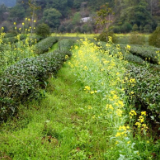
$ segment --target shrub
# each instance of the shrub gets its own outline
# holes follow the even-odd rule
[[[113,30],[114,33],[120,33],[121,31],[121,27],[119,26],[113,26],[112,30]]]
[[[134,24],[132,28],[132,31],[138,31],[138,27],[137,24]]]
[[[126,76],[129,75],[127,83],[127,88],[126,93],[131,97],[130,100],[137,108],[142,110],[146,110],[152,120],[160,122],[160,89],[159,78],[160,76],[159,71],[144,67],[141,66],[137,67],[139,66],[128,65],[128,70],[126,74]],[[136,83],[134,83],[134,86],[131,82],[131,79],[135,79]]]
[[[18,41],[18,40],[17,36],[9,36],[8,38],[4,38],[3,41],[3,43],[8,43],[9,41],[12,45],[12,43],[17,43]],[[26,38],[26,35],[20,35],[20,40],[22,40]]]
[[[44,39],[35,45],[35,51],[37,54],[41,54],[46,52],[49,51],[49,50],[53,45],[54,44],[59,40],[55,37],[48,37]]]
[[[132,25],[129,23],[128,22],[124,23],[121,27],[121,32],[126,33],[130,32],[132,29]]]
[[[106,30],[104,31],[96,38],[100,41],[108,42],[109,38],[108,40],[108,36],[111,36],[112,38],[112,42],[115,43],[116,43],[117,39],[113,32],[109,31],[110,30]]]
[[[153,46],[158,47],[160,48],[160,25],[159,28],[158,26],[154,32],[153,32],[149,38],[149,44]]]
[[[145,37],[144,36],[139,34],[139,33],[134,32],[130,34],[129,41],[130,44],[137,44],[141,45],[145,44]]]
[[[9,32],[11,33],[6,33],[4,37],[5,38],[13,37],[17,35],[17,33],[15,32]]]
[[[65,56],[68,52],[55,51],[55,52],[42,55],[32,58],[28,58],[24,59],[16,64],[11,66],[7,68],[1,76],[0,79],[0,108],[1,114],[0,121],[2,121],[6,120],[6,117],[11,116],[9,115],[14,114],[17,109],[17,104],[37,97],[38,99],[40,88],[44,86],[46,80],[50,74],[56,74],[65,60]]]
[[[151,33],[152,31],[152,26],[148,24],[144,26],[144,32],[147,33]]]
[[[48,25],[43,23],[41,24],[39,24],[36,29],[36,34],[43,37],[46,37],[50,35],[50,29]]]
[[[159,56],[158,53],[156,53],[158,50],[158,48],[149,47],[145,46],[135,45],[130,45],[130,47],[131,47],[129,51],[130,51],[130,53],[139,57],[143,59],[143,60],[153,64],[159,64],[159,58],[158,60]],[[121,49],[122,49],[124,50],[126,46],[127,45],[121,44],[120,43]]]
[[[73,46],[75,42],[75,40],[71,39],[63,39],[58,42],[58,47],[60,51],[65,52],[69,52],[69,55],[71,55],[71,51],[70,53],[69,51],[72,45]]]
[[[112,55],[113,53],[115,57],[117,53],[120,52],[121,52],[123,57],[126,61],[133,62],[139,64],[145,64],[145,61],[140,57],[127,52],[126,51],[125,47],[127,46],[125,45],[121,45],[123,44],[119,45],[120,47],[118,51],[117,48],[115,44],[113,45],[112,45],[110,49],[110,53],[109,53],[110,55],[112,51]],[[97,46],[98,44],[102,49],[106,50],[107,46],[106,48],[106,42],[98,42]]]

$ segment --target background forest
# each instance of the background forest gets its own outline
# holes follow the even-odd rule
[[[127,33],[133,31],[137,31],[143,33],[150,33],[155,30],[155,29],[160,23],[160,0],[133,0],[135,1],[129,0],[16,0],[0,0],[0,27],[4,27],[5,32],[11,31],[13,28],[13,23],[16,22],[17,27],[22,27],[22,23],[26,20],[24,19],[27,18],[31,21],[35,21],[34,26],[41,23],[45,23],[49,25],[53,32],[61,32],[61,33],[65,32],[92,33],[99,32],[100,30],[96,24],[97,11],[101,10],[101,6],[108,2],[109,6],[106,9],[111,9],[113,13],[109,13],[106,17],[107,20],[106,27],[110,27],[114,33]],[[84,20],[82,19],[89,16],[88,20]]]

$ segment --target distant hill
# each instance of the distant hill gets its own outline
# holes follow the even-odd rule
[[[16,0],[0,0],[0,5],[4,4],[4,5],[8,7],[12,7],[16,5]]]

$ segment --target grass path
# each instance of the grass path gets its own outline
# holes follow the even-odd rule
[[[101,159],[103,152],[106,148],[106,137],[101,137],[104,133],[99,132],[106,129],[102,126],[96,123],[96,121],[91,121],[90,108],[88,108],[90,101],[94,101],[98,104],[99,102],[95,101],[92,97],[80,89],[80,84],[75,82],[74,76],[70,75],[67,68],[63,68],[58,74],[56,79],[51,77],[49,85],[47,89],[46,98],[39,102],[35,101],[28,106],[28,110],[26,110],[26,106],[21,106],[19,117],[15,118],[2,126],[0,136],[0,157],[9,156],[16,160],[31,159],[68,159],[69,157],[74,160],[74,157],[78,158],[82,158],[95,157]]]

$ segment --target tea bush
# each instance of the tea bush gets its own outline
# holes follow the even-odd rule
[[[158,47],[160,48],[160,27],[157,27],[155,31],[153,32],[149,38],[149,44],[153,46]]]
[[[106,30],[104,31],[96,38],[100,41],[108,42],[109,41],[108,36],[112,37],[112,42],[115,43],[117,42],[117,38],[113,32]]]
[[[136,44],[141,45],[145,44],[145,40],[146,41],[144,36],[143,36],[138,33],[134,32],[130,34],[129,40],[129,44]]]
[[[18,40],[17,36],[12,36],[14,37],[5,38],[3,39],[3,43],[12,43],[10,44],[18,42]],[[20,35],[20,40],[22,40],[26,38],[28,36],[24,35]]]
[[[4,37],[5,38],[13,37],[17,36],[17,33],[16,32],[12,32],[10,33],[6,33]]]
[[[38,43],[35,45],[35,52],[38,54],[42,54],[48,51],[49,51],[49,50],[53,45],[54,44],[58,42],[58,39],[55,37],[50,37],[46,38],[42,40]]]
[[[118,51],[121,55],[122,54],[124,60],[131,62],[140,64],[144,64],[145,62],[142,58],[132,54],[128,52],[127,53],[126,46],[127,45],[117,45],[113,44],[111,47],[109,53],[110,51],[110,55],[112,50],[112,54],[114,54],[114,55],[118,53]],[[106,46],[106,42],[98,42],[98,44],[96,44],[102,48],[102,49],[107,50],[108,47]]]
[[[36,35],[33,35],[29,37],[29,44],[30,46],[35,44],[39,42],[44,39],[44,37]],[[25,42],[25,38],[24,40],[21,41]]]
[[[1,87],[0,96],[0,100],[1,98],[0,105],[1,115],[0,120],[2,121],[6,120],[7,117],[12,114],[16,111],[18,105],[13,105],[13,103],[8,103],[8,102],[4,104],[5,99],[8,99],[15,104],[34,98],[36,98],[39,94],[40,87],[43,87],[45,84],[45,82],[49,75],[54,73],[55,74],[60,68],[62,64],[65,60],[65,56],[68,52],[62,52],[57,50],[57,51],[39,56],[34,58],[27,58],[22,60],[6,69],[0,78],[0,89]]]
[[[36,29],[36,34],[45,38],[46,37],[50,35],[50,28],[47,24],[41,23],[43,24],[39,24]]]
[[[159,79],[160,75],[159,71],[158,71],[148,68],[141,66],[128,65],[128,70],[126,74],[126,78],[127,88],[126,93],[131,97],[130,99],[131,103],[135,104],[135,105],[138,109],[145,110],[146,110],[152,120],[160,122],[160,86]],[[133,80],[135,80],[135,83],[132,83]]]
[[[160,51],[158,48],[149,47],[145,46],[134,45],[130,45],[130,50],[128,51],[134,55],[138,56],[144,60],[150,63],[155,64],[159,64],[159,56],[158,52]],[[126,45],[120,44],[121,48],[124,49],[126,48]]]
[[[75,40],[71,39],[63,39],[59,41],[58,42],[58,49],[63,52],[64,52],[68,51],[67,52],[71,49],[69,48],[75,44]],[[71,55],[71,51],[70,54],[68,55]]]

